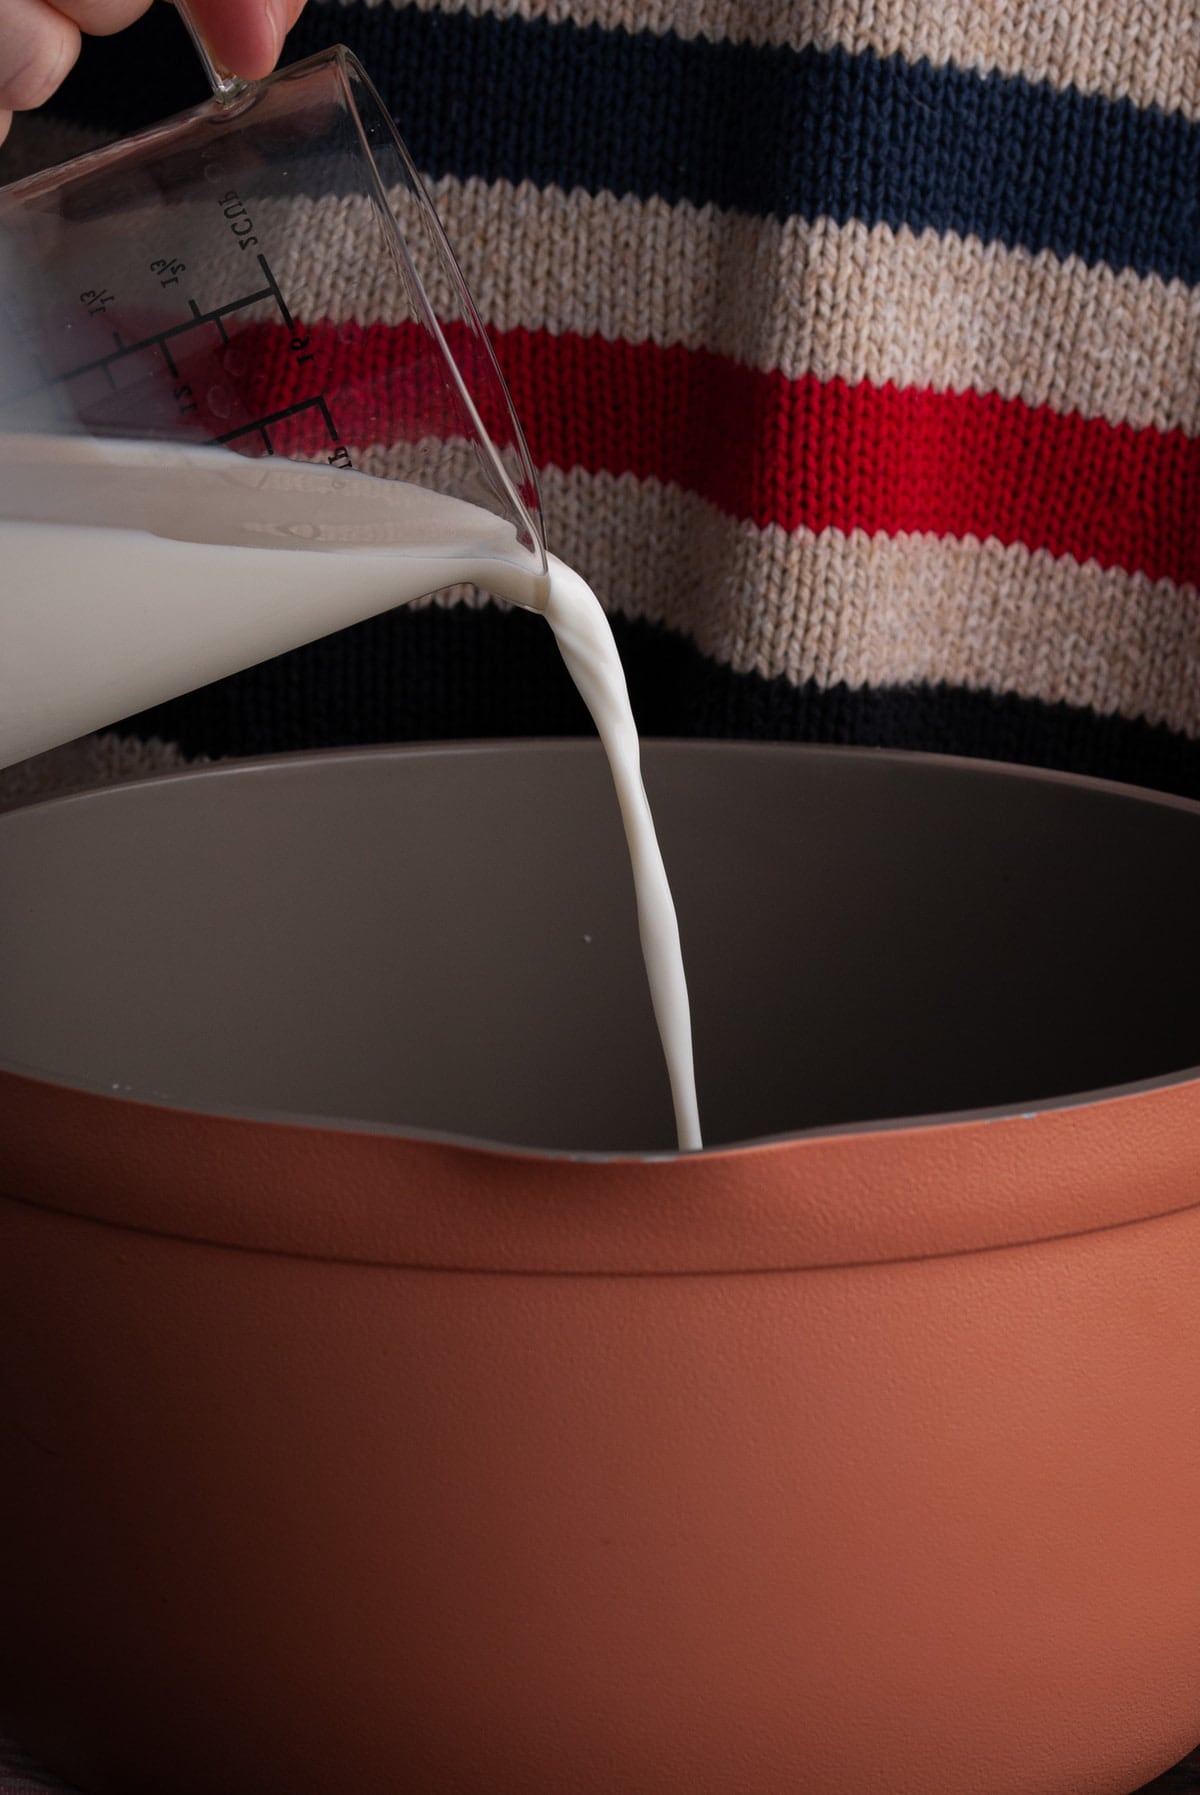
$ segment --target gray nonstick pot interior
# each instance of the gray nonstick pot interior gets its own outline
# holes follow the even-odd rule
[[[204,1108],[341,1118],[548,1148],[605,1151],[667,1149],[673,1144],[669,1100],[640,959],[628,865],[606,766],[591,742],[376,750],[248,763],[60,800],[0,818],[0,1062],[114,1092]],[[647,743],[645,775],[676,893],[693,1001],[702,1116],[709,1145],[811,1128],[1041,1102],[1180,1073],[1200,1062],[1200,961],[1195,913],[1200,880],[1200,806],[1088,782],[935,758],[772,745]]]

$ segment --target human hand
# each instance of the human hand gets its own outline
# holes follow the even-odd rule
[[[7,135],[14,111],[34,109],[50,98],[72,67],[80,51],[81,34],[108,35],[125,28],[145,12],[151,0],[53,0],[0,0],[0,143]],[[215,60],[231,72],[248,79],[261,79],[273,69],[285,36],[301,10],[304,0],[192,0],[191,12]]]

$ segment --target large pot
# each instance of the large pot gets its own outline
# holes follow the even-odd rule
[[[0,1708],[16,1738],[94,1795],[1001,1795],[1126,1795],[1200,1738],[1200,806],[1094,783],[936,758],[789,747],[651,745],[646,776],[675,883],[693,991],[706,1154],[675,1157],[612,792],[590,744],[337,753],[209,770],[36,806],[0,820]]]

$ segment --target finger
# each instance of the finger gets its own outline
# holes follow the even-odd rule
[[[5,111],[0,111],[0,144],[3,144],[9,132],[12,122],[12,116],[11,112]]]
[[[40,105],[53,94],[78,57],[81,36],[77,25],[43,0],[0,0],[0,109],[8,111],[28,110]]]
[[[190,10],[215,62],[246,79],[262,79],[274,69],[287,29],[293,20],[289,0],[194,0]]]
[[[122,30],[139,18],[148,8],[151,0],[55,0],[58,9],[78,26],[82,32],[89,35],[106,36]]]

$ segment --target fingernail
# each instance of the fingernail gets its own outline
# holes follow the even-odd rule
[[[263,10],[271,35],[271,53],[272,65],[277,59],[281,50],[286,30],[286,9],[272,0],[266,0]]]

